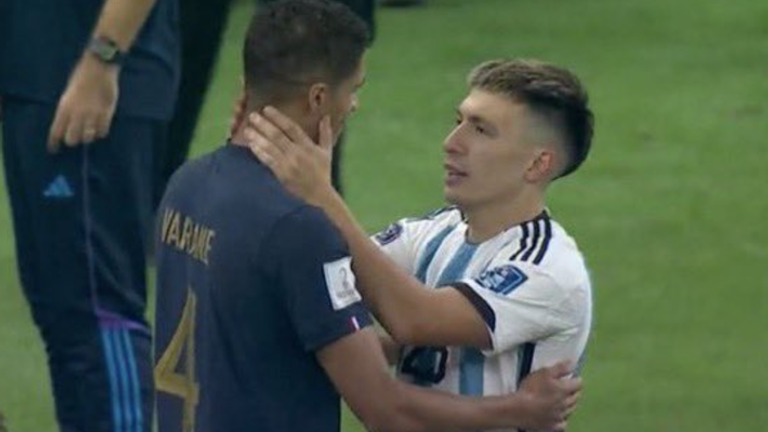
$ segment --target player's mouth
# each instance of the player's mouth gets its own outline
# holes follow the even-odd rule
[[[455,165],[451,163],[444,163],[445,177],[445,184],[448,186],[452,186],[457,184],[467,177],[468,175],[466,171],[462,170]]]

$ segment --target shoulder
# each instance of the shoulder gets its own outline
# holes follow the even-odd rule
[[[550,232],[549,237],[546,242],[546,247],[542,249],[542,259],[535,263],[531,261],[527,262],[516,263],[525,274],[530,277],[534,287],[547,287],[552,300],[558,299],[556,308],[571,312],[568,316],[577,316],[590,307],[592,295],[591,280],[584,257],[576,242],[559,223],[551,219],[547,219],[546,222]]]
[[[379,244],[383,246],[394,241],[404,235],[411,241],[417,241],[421,238],[430,237],[450,227],[455,227],[462,219],[461,212],[454,206],[449,206],[438,209],[420,217],[405,218],[391,224],[373,237]]]
[[[521,224],[519,237],[498,252],[503,255],[510,254],[503,259],[510,265],[520,269],[525,274],[530,275],[566,291],[577,289],[582,290],[589,290],[590,281],[584,257],[578,247],[576,242],[558,222],[546,215]]]
[[[552,229],[552,236],[549,246],[549,250],[541,263],[542,269],[553,275],[553,277],[561,283],[580,284],[588,281],[589,277],[585,259],[574,238],[570,236],[563,226],[551,219]]]
[[[301,233],[315,230],[319,227],[328,232],[330,223],[321,209],[310,206],[305,202],[287,191],[268,169],[238,149],[226,146],[200,157],[189,161],[176,171],[169,182],[163,202],[186,208],[194,208],[199,212],[207,214],[219,221],[221,226],[228,225],[233,229],[266,234],[281,227],[286,234]]]
[[[583,256],[575,241],[559,223],[548,216],[544,215],[520,225],[520,235],[508,246],[512,249],[502,248],[499,253],[511,252],[509,260],[517,264],[534,268],[540,271],[557,275],[562,274],[569,279],[583,279],[586,275],[586,268]]]
[[[305,255],[318,250],[337,249],[346,249],[344,240],[337,228],[321,209],[304,203],[298,203],[288,211],[283,211],[275,218],[269,237],[272,244],[276,243],[290,247],[297,256]]]
[[[205,167],[211,163],[213,152],[205,155],[189,160],[182,164],[171,176],[166,186],[165,195],[166,196],[182,193],[187,189],[191,187],[196,183],[203,181]]]

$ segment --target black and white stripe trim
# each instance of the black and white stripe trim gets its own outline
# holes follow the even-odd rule
[[[518,353],[518,366],[517,389],[520,389],[522,382],[531,374],[533,363],[536,347],[536,343],[532,342],[527,342],[520,346]],[[525,432],[527,431],[519,428],[519,432]]]
[[[538,217],[521,225],[522,234],[519,247],[510,258],[511,261],[531,262],[536,265],[540,264],[546,255],[552,238],[552,223],[546,212]]]

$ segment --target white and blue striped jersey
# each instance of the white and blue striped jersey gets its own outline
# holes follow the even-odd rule
[[[466,238],[468,227],[457,208],[449,207],[422,219],[403,219],[373,237],[383,251],[400,266],[431,288],[454,286],[465,294],[485,320],[492,340],[492,349],[484,352],[457,347],[437,348],[407,347],[401,360],[398,372],[403,379],[457,394],[478,396],[507,394],[516,391],[519,383],[530,371],[568,359],[578,361],[584,353],[590,329],[592,304],[590,279],[583,258],[574,241],[546,212],[534,219],[511,228],[480,244],[469,243]]]

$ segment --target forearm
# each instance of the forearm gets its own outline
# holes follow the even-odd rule
[[[516,427],[543,430],[550,429],[547,423],[531,421],[542,414],[541,402],[538,407],[531,392],[521,391],[513,395],[484,398],[469,398],[417,387],[397,380],[388,372],[379,342],[371,329],[363,329],[329,344],[317,351],[317,358],[338,391],[358,418],[363,422],[368,430],[379,432],[419,432],[434,431],[438,432],[484,430]]]
[[[477,430],[488,430],[515,427],[525,427],[526,403],[523,395],[516,394],[502,397],[470,398],[409,386],[403,383],[399,383],[401,388],[397,412],[389,430],[411,431],[415,432],[438,431],[443,432]]]
[[[385,329],[398,343],[408,343],[411,334],[418,332],[416,321],[426,313],[423,309],[429,302],[425,299],[429,292],[416,280],[407,274],[378,249],[355,219],[342,199],[335,193],[328,193],[322,200],[322,206],[330,218],[339,229],[349,245],[353,258],[353,266],[358,283],[358,287],[368,306]]]
[[[378,336],[385,356],[387,360],[387,363],[391,366],[396,366],[399,362],[401,351],[402,346],[393,340],[389,335],[380,333]]]
[[[119,46],[122,51],[127,51],[133,43],[136,37],[150,13],[157,0],[107,0],[104,4],[99,18],[93,33],[93,37],[105,37],[111,39]]]

